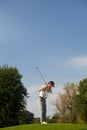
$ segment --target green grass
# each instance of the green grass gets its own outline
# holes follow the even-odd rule
[[[0,128],[0,130],[87,130],[87,125],[73,124],[48,124],[44,125],[38,124],[32,124],[28,125],[24,125],[16,126],[12,127]]]

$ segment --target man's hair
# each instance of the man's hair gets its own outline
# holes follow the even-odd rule
[[[53,86],[54,87],[55,87],[55,83],[53,81],[49,81],[48,84],[52,84]]]

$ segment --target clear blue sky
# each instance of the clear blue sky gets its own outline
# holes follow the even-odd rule
[[[23,77],[22,79],[24,84],[28,89],[31,96],[29,102],[30,107],[31,111],[35,113],[35,116],[37,116],[37,109],[34,103],[38,97],[37,88],[44,83],[35,69],[35,66],[38,66],[40,70],[41,70],[47,81],[54,80],[56,85],[56,92],[60,90],[60,86],[67,82],[73,82],[77,83],[83,78],[87,77],[87,21],[87,0],[0,0],[0,65],[7,64],[10,66],[16,66],[19,70]],[[33,107],[32,104],[32,100],[33,102]]]

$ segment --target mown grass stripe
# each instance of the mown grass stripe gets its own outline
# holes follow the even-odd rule
[[[23,125],[10,127],[2,128],[0,128],[0,130],[87,130],[87,125],[77,124],[48,124],[44,125],[38,124],[32,124],[28,125]]]

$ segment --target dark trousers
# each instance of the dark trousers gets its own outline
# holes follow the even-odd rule
[[[40,121],[41,123],[45,121],[46,121],[46,99],[42,97],[39,97],[40,107]]]

